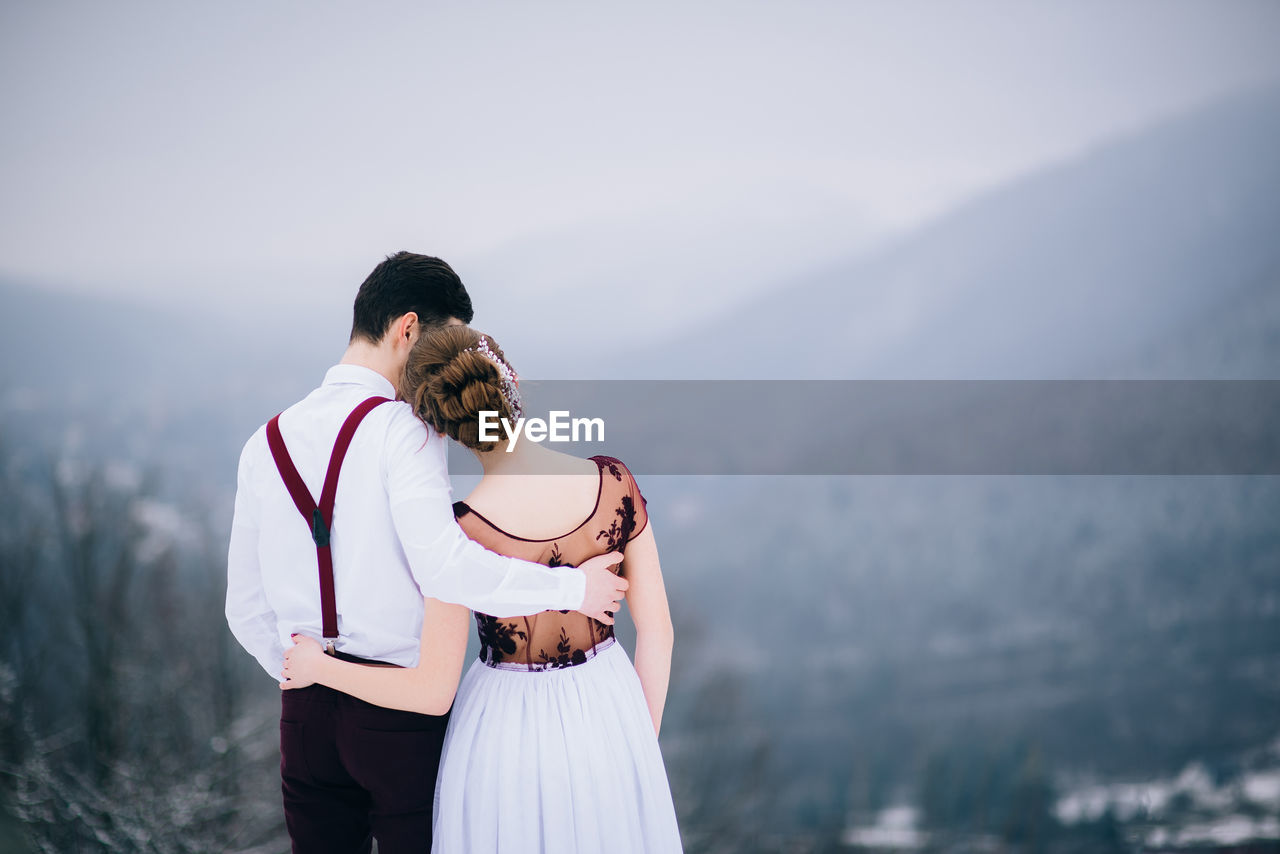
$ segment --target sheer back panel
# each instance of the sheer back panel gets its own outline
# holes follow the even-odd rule
[[[525,539],[506,532],[461,501],[453,505],[459,524],[471,539],[498,553],[550,566],[576,566],[591,557],[611,551],[625,551],[626,544],[643,530],[647,523],[646,504],[628,468],[614,457],[594,456],[599,472],[599,486],[596,504],[590,515],[578,527],[552,539]],[[585,663],[599,648],[613,641],[614,629],[575,611],[547,611],[526,617],[498,618],[478,613],[476,617],[481,645],[480,658],[488,665],[506,669],[543,670]]]

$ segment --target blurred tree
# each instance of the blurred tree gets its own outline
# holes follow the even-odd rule
[[[1007,803],[1002,811],[1001,835],[1005,840],[1018,846],[1021,851],[1042,852],[1054,832],[1055,819],[1053,814],[1054,794],[1041,751],[1036,744],[1019,746],[1014,755],[1021,757],[1007,794]]]
[[[154,483],[108,467],[64,463],[41,467],[27,465],[0,447],[0,481],[7,504],[0,523],[0,715],[0,806],[20,822],[33,851],[187,852],[240,850],[264,844],[286,848],[277,793],[262,795],[278,786],[273,708],[254,708],[245,702],[247,680],[257,677],[256,668],[237,666],[222,616],[224,573],[210,534],[188,524],[177,508],[160,500]]]
[[[668,739],[668,770],[687,854],[713,854],[764,850],[761,837],[773,827],[774,810],[768,783],[770,744],[766,728],[752,724],[749,711],[745,708],[742,678],[728,670],[715,670],[698,686],[689,716],[679,724],[679,732]]]
[[[994,741],[987,743],[960,740],[933,750],[923,763],[918,789],[924,824],[944,848],[953,844],[965,847],[963,840],[976,838],[999,839],[1016,851],[1032,853],[1046,850],[1057,835],[1058,827],[1053,813],[1054,791],[1040,747],[1036,743],[1020,739]]]

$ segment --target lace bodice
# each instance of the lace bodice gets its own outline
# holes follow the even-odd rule
[[[627,543],[642,531],[648,522],[645,502],[629,470],[620,460],[605,456],[592,457],[600,472],[596,504],[590,515],[574,529],[552,539],[527,539],[509,534],[461,501],[454,503],[455,515],[467,536],[494,552],[550,566],[575,566],[592,557],[612,550],[624,551]],[[525,617],[501,618],[475,613],[481,645],[480,658],[488,665],[506,669],[543,670],[580,665],[614,640],[614,629],[575,611],[547,611]]]

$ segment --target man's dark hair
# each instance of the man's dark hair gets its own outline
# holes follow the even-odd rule
[[[435,257],[401,251],[388,257],[376,266],[359,288],[354,305],[351,341],[362,338],[376,344],[381,341],[393,321],[407,313],[416,312],[420,323],[425,326],[443,325],[451,316],[469,324],[474,316],[471,300],[459,277],[445,261]]]

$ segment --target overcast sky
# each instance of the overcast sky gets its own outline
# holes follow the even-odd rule
[[[306,294],[346,307],[357,283],[383,254],[403,247],[445,256],[489,302],[531,293],[580,297],[587,282],[620,301],[648,283],[645,322],[742,298],[786,272],[849,255],[890,230],[910,227],[985,188],[1242,87],[1280,78],[1280,2],[1023,3],[776,2],[772,3],[464,3],[164,2],[5,3],[0,14],[0,275],[12,281],[213,306],[279,306]]]

